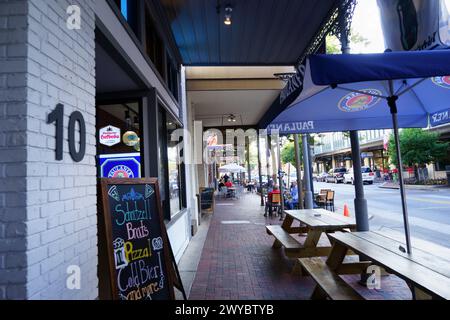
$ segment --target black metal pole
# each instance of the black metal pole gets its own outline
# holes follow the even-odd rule
[[[411,252],[410,235],[408,213],[406,199],[406,195],[404,187],[403,172],[403,168],[400,145],[397,110],[396,101],[399,98],[396,96],[392,96],[388,98],[388,105],[389,105],[392,117],[395,143],[396,153],[397,153],[398,173],[400,190],[403,214],[403,219],[405,232],[406,244],[407,248],[406,249],[408,254],[412,253]]]
[[[272,146],[271,135],[268,134],[266,137],[266,166],[267,182],[269,185],[269,181],[272,177],[271,173],[270,172],[270,164],[269,160],[272,161],[271,156],[272,158]],[[272,182],[275,183],[275,181]]]
[[[357,227],[357,231],[369,231],[369,225],[368,214],[367,201],[364,194],[364,186],[362,176],[361,156],[360,151],[359,139],[357,131],[350,131],[351,150],[352,154],[353,166],[354,181],[355,195],[354,203],[355,207],[355,216]]]
[[[314,186],[313,173],[313,169],[312,152],[312,146],[308,144],[308,154],[310,173],[310,189],[312,193],[313,195],[314,193]],[[308,142],[311,136],[309,135],[307,135]]]
[[[264,206],[264,196],[262,190],[262,176],[261,159],[260,140],[260,136],[261,135],[257,134],[257,141],[258,159],[258,171],[259,177],[260,195],[260,201],[261,206]]]
[[[369,231],[368,214],[367,201],[364,194],[364,186],[362,176],[360,147],[359,140],[358,131],[350,131],[350,138],[352,154],[354,181],[355,195],[354,203],[355,207],[355,217],[357,225],[357,231]],[[339,17],[339,23],[341,27],[341,32],[340,37],[342,54],[346,54],[350,53],[349,41],[345,26],[346,23],[345,18],[345,14],[340,6]]]
[[[245,178],[247,178],[249,183],[251,183],[251,173],[250,156],[250,138],[248,138],[247,151],[246,149],[247,153],[247,158],[246,156],[247,165],[248,177]]]
[[[277,148],[277,152],[278,164],[277,162],[278,170],[279,186],[281,202],[280,207],[281,207],[281,211],[280,220],[282,219],[284,211],[284,197],[283,178],[282,170],[281,153],[280,151],[281,147],[281,141],[280,136],[278,133],[276,138]]]

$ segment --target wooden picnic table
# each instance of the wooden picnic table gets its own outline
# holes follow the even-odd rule
[[[266,226],[267,232],[275,237],[273,248],[279,248],[284,247],[286,256],[290,258],[312,257],[319,256],[327,256],[331,250],[331,246],[318,246],[319,240],[322,234],[331,232],[340,231],[347,229],[352,230],[356,230],[356,223],[353,218],[345,217],[330,211],[323,209],[306,209],[304,210],[284,210],[285,218],[281,226],[277,225]],[[294,235],[305,233],[307,234],[304,243],[300,243]],[[300,222],[301,226],[295,228],[292,224],[296,221]]]
[[[410,288],[413,294],[413,299],[450,299],[450,249],[439,246],[423,240],[412,239],[412,253],[408,254],[399,249],[405,247],[404,242],[403,235],[398,232],[368,231],[370,232],[351,232],[353,233],[338,232],[327,235],[333,244],[333,248],[327,260],[326,264],[328,269],[335,274],[344,274],[341,271],[344,259],[349,250],[353,251],[368,260],[373,264],[383,267],[388,272],[396,275],[404,280]],[[306,258],[303,262],[312,265]]]

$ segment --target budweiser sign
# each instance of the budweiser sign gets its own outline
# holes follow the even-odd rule
[[[112,126],[108,126],[101,129],[100,128],[99,135],[99,143],[108,146],[113,146],[121,142],[121,133],[120,128],[119,128]]]

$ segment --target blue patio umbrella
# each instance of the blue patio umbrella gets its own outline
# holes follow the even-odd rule
[[[395,138],[399,168],[403,167],[399,147],[398,128],[422,128],[430,125],[438,125],[449,122],[450,90],[450,49],[418,52],[390,52],[378,54],[312,55],[307,59],[303,90],[297,99],[268,126],[268,130],[278,130],[280,134],[330,132],[353,130],[393,129]],[[402,173],[399,169],[399,178],[407,251],[411,253],[408,218]]]

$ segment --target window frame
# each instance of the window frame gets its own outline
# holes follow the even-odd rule
[[[185,166],[184,161],[177,165],[178,177],[179,201],[179,210],[172,213],[170,205],[170,189],[169,185],[170,181],[169,163],[168,158],[169,141],[170,137],[167,125],[168,118],[175,123],[178,129],[183,129],[183,126],[177,118],[167,111],[160,102],[158,105],[158,122],[159,138],[158,145],[160,162],[159,179],[161,180],[160,187],[164,192],[164,197],[162,197],[164,216],[165,220],[171,221],[175,217],[181,212],[187,208],[186,193],[186,187]],[[184,139],[182,140],[183,146],[179,152],[184,150]]]

